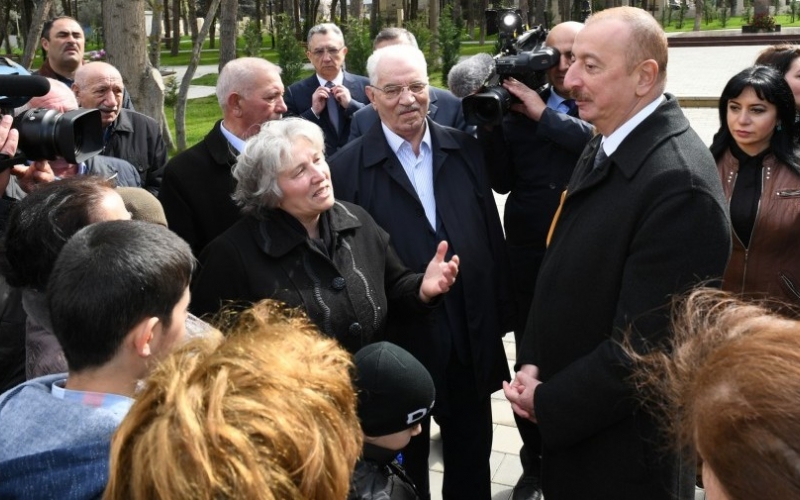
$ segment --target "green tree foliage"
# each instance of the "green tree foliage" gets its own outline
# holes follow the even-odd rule
[[[278,64],[282,69],[281,75],[284,86],[288,86],[301,79],[301,73],[305,61],[305,57],[302,46],[298,42],[295,37],[295,32],[292,20],[287,14],[281,13],[276,16],[275,27],[277,34],[277,42],[276,49],[278,53]]]
[[[255,20],[251,18],[246,23],[243,31],[244,51],[245,55],[251,57],[256,57],[260,55],[261,44],[262,40],[262,35],[258,25],[259,23]]]
[[[442,77],[443,81],[447,80],[450,69],[458,63],[460,49],[461,29],[456,23],[453,18],[453,12],[452,5],[446,5],[443,10],[440,20],[438,38],[441,53],[442,65]]]
[[[419,19],[415,20],[406,21],[404,28],[414,34],[418,44],[419,49],[425,53],[429,74],[435,70],[437,62],[432,60],[429,53],[430,43],[432,38],[432,34],[425,20]]]
[[[348,49],[346,58],[347,70],[352,73],[360,75],[366,75],[366,66],[367,60],[372,52],[372,43],[368,26],[364,21],[351,17],[346,24],[346,44]]]

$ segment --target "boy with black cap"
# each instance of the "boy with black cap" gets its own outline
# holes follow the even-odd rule
[[[388,342],[378,342],[364,347],[357,352],[354,359],[357,373],[355,382],[358,392],[358,413],[364,435],[364,447],[362,456],[355,468],[348,500],[395,499],[419,499],[417,490],[396,459],[399,453],[408,443],[412,437],[420,433],[422,420],[429,415],[435,400],[435,391],[432,379],[425,367],[404,349]]]

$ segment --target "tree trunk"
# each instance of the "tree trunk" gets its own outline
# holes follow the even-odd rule
[[[334,22],[335,17],[337,10],[338,4],[338,0],[332,0],[330,4],[330,22]],[[342,0],[345,1],[346,3],[346,0]]]
[[[362,0],[352,0],[351,7],[351,16],[356,19],[362,19]]]
[[[171,11],[170,7],[169,0],[163,0],[163,10],[164,28],[164,32],[168,38],[172,32],[171,23]]]
[[[51,6],[52,0],[39,0],[31,19],[22,60],[21,65],[27,69],[30,69],[41,35],[46,16]]]
[[[157,1],[152,4],[152,15],[149,58],[151,63],[154,68],[160,68],[160,58],[162,38],[162,21],[163,5]]]
[[[215,41],[216,39],[216,29],[218,18],[216,13],[209,29],[209,48],[214,49],[216,45]]]
[[[342,0],[340,4],[341,10],[341,17],[340,22],[341,26],[346,24],[348,19],[347,2],[346,0]],[[314,2],[317,6],[319,5],[319,1],[318,0]],[[315,12],[316,14],[316,10],[315,8]]]
[[[293,10],[292,15],[294,19],[295,36],[297,40],[305,40],[305,34],[302,33],[302,28],[300,12],[300,0],[292,0]]]
[[[191,27],[190,20],[188,16],[188,4],[194,2],[192,1],[186,2],[186,0],[181,0],[181,18],[183,22],[183,35],[190,34],[190,36],[193,31]],[[196,32],[196,26],[194,30]]]
[[[187,5],[188,7],[188,18],[190,23],[189,26],[192,43],[194,43],[198,36],[197,13],[196,2],[193,0],[189,0]]]
[[[192,55],[185,74],[181,82],[175,109],[175,124],[178,150],[184,150],[187,146],[186,141],[185,118],[185,112],[189,88],[193,77],[200,60],[202,45],[206,37],[210,32],[217,11],[220,4],[220,0],[211,0],[203,24],[196,41],[193,45]]]
[[[105,47],[109,63],[115,66],[121,74],[126,88],[130,94],[136,110],[160,122],[163,112],[164,84],[159,71],[150,64],[147,53],[147,42],[144,10],[145,0],[104,0],[103,5],[103,19]]]
[[[218,71],[221,71],[226,63],[237,58],[236,49],[236,42],[238,34],[238,24],[237,20],[238,4],[238,0],[221,0],[220,13],[220,45]]]
[[[170,52],[171,56],[178,56],[180,45],[180,36],[181,0],[173,0],[172,9],[172,29],[171,50]]]
[[[440,10],[439,7],[439,0],[429,0],[429,28],[431,33],[430,50],[430,60],[437,64],[439,56],[438,50],[438,34]]]

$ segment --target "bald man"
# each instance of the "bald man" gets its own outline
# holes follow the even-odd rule
[[[139,173],[143,187],[157,196],[160,187],[163,168],[167,161],[167,150],[160,131],[159,123],[153,119],[140,113],[123,108],[124,83],[118,70],[113,66],[104,62],[92,62],[83,65],[77,70],[72,88],[80,107],[101,110],[104,133],[104,146],[102,154],[123,159],[131,163]]]
[[[564,77],[571,63],[573,41],[583,25],[577,22],[565,22],[555,26],[548,34],[546,44],[560,52],[559,63],[546,71],[549,87],[539,94],[515,79],[509,79],[502,85],[520,100],[504,118],[502,127],[478,127],[478,137],[482,144],[487,165],[493,165],[488,171],[494,191],[503,194],[509,193],[504,214],[504,224],[512,271],[513,294],[517,303],[518,319],[514,330],[517,349],[521,344],[540,264],[545,253],[547,233],[560,199],[583,149],[592,137],[592,126],[579,118],[577,110],[564,85]],[[540,500],[541,440],[537,426],[528,420],[516,417],[517,426],[524,443],[520,453],[523,472],[514,489],[512,500]]]
[[[130,163],[122,159],[101,155],[96,155],[78,164],[70,164],[63,158],[33,161],[31,165],[16,165],[11,169],[14,179],[7,188],[6,195],[19,200],[37,184],[77,175],[96,175],[113,181],[115,186],[140,187],[141,181],[137,171]],[[78,104],[74,94],[69,87],[57,80],[48,78],[50,82],[50,90],[46,95],[32,98],[23,109],[18,110],[18,114],[30,109],[48,109],[63,113],[78,109]],[[29,156],[35,152],[26,151]]]
[[[281,118],[288,109],[283,99],[284,90],[279,67],[261,58],[242,57],[227,63],[220,73],[216,88],[216,94],[223,116],[202,141],[172,158],[166,166],[159,198],[164,208],[170,228],[190,244],[197,257],[207,244],[239,220],[240,210],[230,197],[236,184],[230,171],[247,139],[258,132],[263,123]]]

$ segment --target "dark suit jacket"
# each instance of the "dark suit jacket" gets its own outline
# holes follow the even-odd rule
[[[201,142],[178,154],[167,163],[159,196],[170,228],[190,244],[195,256],[199,256],[202,249],[211,241],[234,224],[240,217],[239,209],[231,198],[235,185],[231,170],[236,161],[236,153],[222,133],[219,120]]]
[[[603,165],[592,171],[593,162],[600,135],[590,142],[575,168],[555,231],[542,263],[518,364],[536,363],[542,383],[534,393],[534,408],[543,442],[543,489],[547,500],[595,498],[666,500],[693,498],[694,470],[679,478],[677,458],[670,456],[651,417],[638,405],[634,388],[628,381],[630,363],[618,345],[624,330],[633,329],[633,343],[641,349],[645,340],[654,347],[668,340],[668,306],[672,295],[683,292],[704,279],[721,277],[730,252],[731,239],[726,204],[712,155],[688,123],[675,98],[668,95],[658,108],[629,134]]]
[[[347,109],[339,108],[339,129],[338,133],[329,118],[327,108],[323,109],[318,119],[311,109],[312,96],[315,90],[319,88],[320,84],[316,74],[289,86],[284,97],[287,108],[287,116],[299,116],[315,123],[321,127],[325,138],[326,156],[330,156],[348,141],[351,120],[355,112],[363,108],[369,101],[364,90],[370,81],[365,77],[343,71],[343,85],[350,91],[351,101]]]
[[[447,90],[429,87],[430,100],[428,114],[431,119],[440,125],[452,127],[469,133],[473,133],[474,127],[466,124],[464,118],[460,99]],[[367,105],[353,115],[350,127],[349,142],[362,135],[371,128],[374,123],[380,119],[377,112],[372,106]]]
[[[466,346],[467,362],[473,366],[478,393],[487,396],[501,386],[501,382],[508,374],[501,338],[510,328],[514,313],[507,286],[507,264],[500,220],[484,169],[479,145],[476,139],[460,131],[441,126],[428,119],[432,140],[434,185],[438,224],[437,233],[432,230],[416,193],[399,161],[387,143],[380,122],[376,122],[365,135],[350,143],[329,161],[336,198],[363,206],[389,234],[400,258],[414,271],[423,272],[435,252],[439,238],[446,233],[450,247],[461,259],[459,278],[444,299],[444,313],[431,316],[438,322],[448,321],[451,338],[442,338],[442,325],[423,318],[397,318],[390,313],[388,330],[392,340],[407,349],[428,368],[439,389],[451,349]]]
[[[110,135],[105,143],[101,154],[123,159],[131,163],[139,173],[142,181],[142,186],[152,193],[157,196],[162,179],[164,166],[167,162],[167,150],[161,134],[160,125],[153,119],[138,112],[122,109],[117,118],[110,126],[111,130]]]
[[[507,113],[501,126],[494,126],[491,132],[482,127],[478,127],[478,138],[482,145],[492,189],[501,194],[510,193],[505,202],[504,226],[511,268],[512,285],[518,308],[518,323],[515,329],[520,340],[532,299],[537,275],[546,247],[546,237],[561,197],[583,150],[593,135],[593,127],[577,117],[577,111],[567,115],[547,107],[538,123],[517,112]],[[550,88],[540,95],[545,103],[550,96]]]

